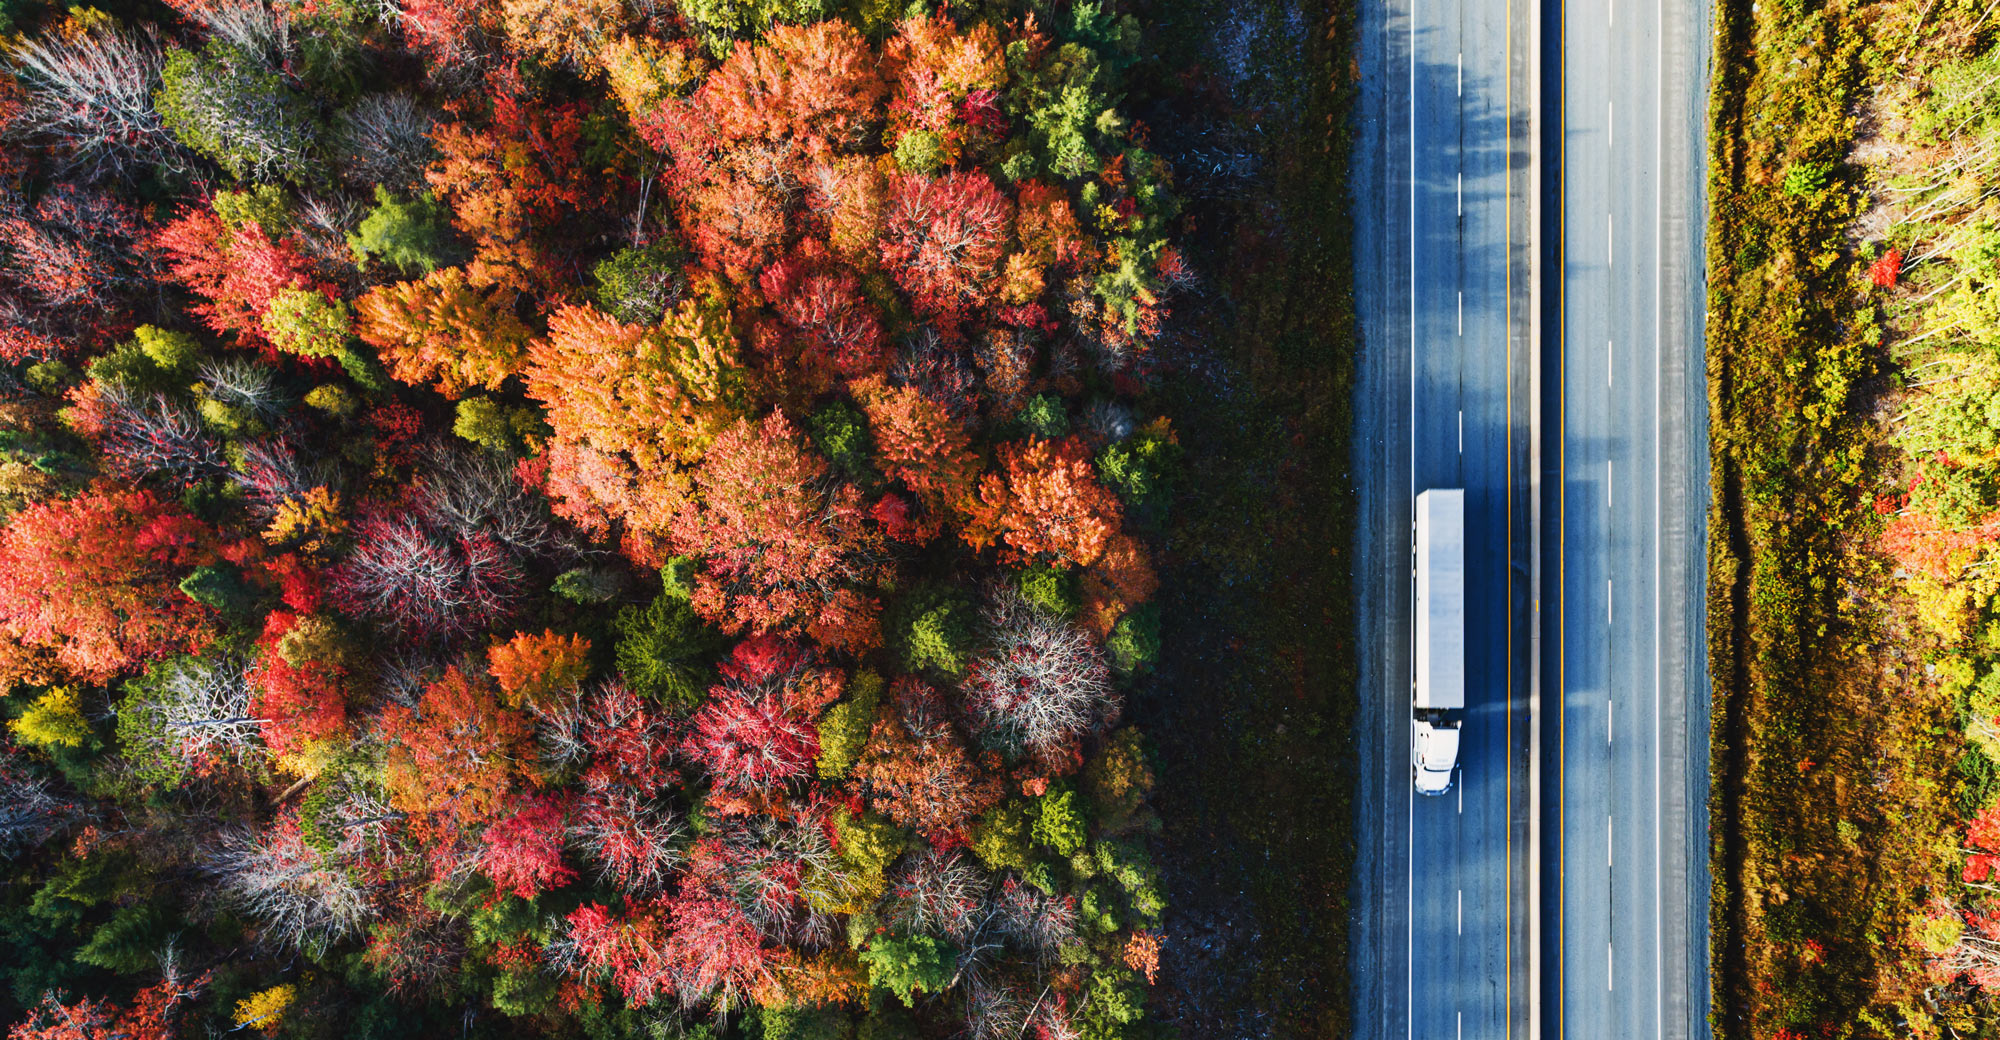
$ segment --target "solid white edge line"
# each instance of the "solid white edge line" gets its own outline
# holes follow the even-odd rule
[[[1663,480],[1660,454],[1661,402],[1666,391],[1665,380],[1656,388],[1653,443],[1655,456],[1655,515],[1653,554],[1654,570],[1654,636],[1653,713],[1655,729],[1655,747],[1653,755],[1654,803],[1654,908],[1656,1037],[1664,1040],[1664,946],[1663,923],[1664,879],[1664,844],[1660,832],[1662,819],[1660,733],[1662,727],[1660,678],[1663,622],[1659,530],[1664,519]],[[1656,19],[1655,162],[1664,160],[1664,119],[1665,45],[1664,0],[1656,0]],[[1659,178],[1652,181],[1655,198],[1655,258],[1654,269],[1656,372],[1661,346],[1663,308],[1661,280],[1663,259],[1664,211]]]
[[[1413,508],[1416,492],[1416,437],[1415,432],[1417,369],[1417,304],[1416,161],[1416,65],[1415,42],[1418,0],[1411,0],[1407,30],[1409,74],[1408,105],[1409,253],[1410,341],[1409,446],[1409,500]],[[1405,787],[1407,811],[1406,832],[1406,998],[1404,1008],[1407,1040],[1414,1040],[1414,804],[1414,791]],[[1409,665],[1414,669],[1415,634],[1412,626]],[[1414,575],[1406,579],[1413,584],[1405,589],[1413,596]]]

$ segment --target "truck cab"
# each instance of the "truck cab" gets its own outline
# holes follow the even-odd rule
[[[1455,780],[1460,731],[1457,722],[1435,723],[1419,718],[1414,720],[1413,729],[1414,733],[1412,754],[1414,787],[1417,793],[1429,796],[1444,795],[1450,791]]]
[[[1417,496],[1415,515],[1414,573],[1414,652],[1412,684],[1413,784],[1418,794],[1434,796],[1447,793],[1453,784],[1457,768],[1465,687],[1464,493],[1462,489],[1428,489]]]

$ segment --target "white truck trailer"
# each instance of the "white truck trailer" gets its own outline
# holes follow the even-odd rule
[[[1456,773],[1465,682],[1464,497],[1463,489],[1430,489],[1418,494],[1415,513],[1415,629],[1413,693],[1413,780],[1417,794],[1443,795],[1451,789]]]

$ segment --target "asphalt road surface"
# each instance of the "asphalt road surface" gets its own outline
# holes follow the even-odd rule
[[[1357,387],[1356,476],[1363,496],[1357,558],[1363,627],[1357,887],[1353,927],[1357,1035],[1370,1038],[1556,1037],[1707,1038],[1706,707],[1703,595],[1707,479],[1701,323],[1701,170],[1709,14],[1704,0],[1551,0],[1539,11],[1523,0],[1369,0],[1363,5],[1359,137],[1354,181],[1358,298],[1365,344]],[[1468,489],[1468,706],[1459,787],[1444,799],[1413,798],[1409,787],[1410,509],[1417,490],[1456,486]],[[1528,707],[1540,691],[1539,872],[1531,881],[1527,818]],[[1539,979],[1530,982],[1527,920],[1540,913]],[[1531,221],[1539,215],[1542,283],[1534,300]],[[1540,109],[1530,67],[1530,33],[1540,34]]]
[[[1530,252],[1528,134],[1531,5],[1524,0],[1370,0],[1363,7],[1362,97],[1355,185],[1358,298],[1365,344],[1358,381],[1355,456],[1363,500],[1357,559],[1362,600],[1361,777],[1354,949],[1357,1036],[1438,1040],[1524,1036],[1528,1009],[1527,739],[1529,603]],[[1444,798],[1413,797],[1410,770],[1410,681],[1411,513],[1415,492],[1434,487],[1466,489],[1467,698],[1458,783]]]
[[[1707,479],[1701,323],[1701,175],[1708,13],[1704,0],[1564,0],[1545,40],[1555,124],[1543,157],[1551,216],[1559,220],[1545,291],[1544,345],[1552,394],[1543,422],[1558,450],[1545,459],[1545,614],[1543,675],[1551,678],[1544,727],[1544,863],[1545,926],[1544,1037],[1596,1040],[1707,1037],[1706,674],[1703,613]]]

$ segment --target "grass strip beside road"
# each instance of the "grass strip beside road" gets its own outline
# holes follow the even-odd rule
[[[1721,0],[1718,11],[1709,150],[1709,378],[1713,488],[1709,546],[1712,700],[1712,1023],[1722,1040],[1912,1034],[1926,973],[1907,926],[1943,882],[1933,840],[1950,829],[1951,759],[1937,752],[1942,714],[1913,637],[1898,623],[1895,584],[1872,545],[1881,525],[1872,508],[1887,434],[1874,413],[1894,384],[1872,318],[1862,316],[1869,289],[1852,235],[1868,199],[1850,162],[1865,101],[1907,52],[1913,13],[1889,3]]]
[[[1167,1021],[1189,1036],[1337,1037],[1348,1034],[1347,901],[1353,861],[1353,731],[1356,691],[1353,596],[1348,560],[1356,504],[1349,472],[1352,382],[1358,342],[1353,303],[1347,180],[1355,10],[1350,0],[1233,4],[1218,0],[1166,0],[1147,16],[1163,67],[1193,71],[1148,115],[1157,146],[1171,157],[1249,155],[1242,174],[1191,178],[1192,256],[1206,291],[1178,315],[1188,339],[1186,355],[1159,388],[1187,450],[1187,471],[1167,538],[1164,663],[1155,690],[1134,708],[1161,751],[1160,790],[1177,960],[1156,991]],[[1234,33],[1242,64],[1227,66]]]

